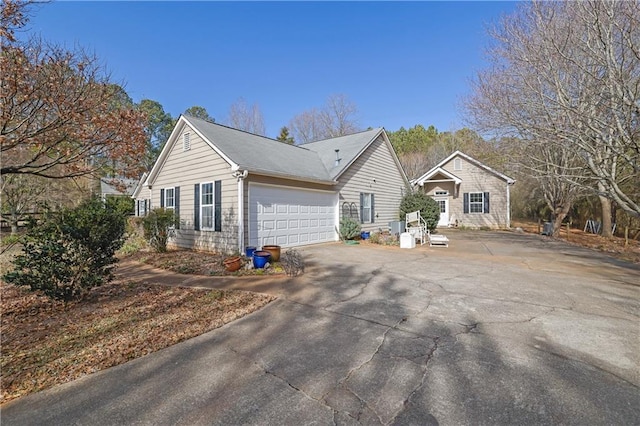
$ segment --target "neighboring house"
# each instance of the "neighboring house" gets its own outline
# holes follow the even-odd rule
[[[509,228],[511,220],[510,213],[510,186],[514,184],[515,180],[485,165],[460,151],[456,151],[420,177],[412,181],[413,185],[418,187],[439,202],[441,213],[438,226],[463,226],[475,228],[485,227],[492,228]]]
[[[411,189],[383,127],[347,136],[296,146],[192,117],[181,116],[152,169],[137,194],[136,201],[148,200],[147,209],[162,207],[174,210],[181,220],[172,243],[180,247],[229,252],[244,252],[244,247],[277,244],[283,248],[338,240],[339,219],[343,212],[361,221],[363,230],[386,229],[389,221],[398,220],[398,209],[402,196]]]
[[[139,183],[138,180],[123,178],[114,178],[112,183],[110,179],[102,178],[100,181],[101,198],[104,200],[108,197],[131,197],[134,190]]]

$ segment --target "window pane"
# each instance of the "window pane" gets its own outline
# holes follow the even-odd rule
[[[483,211],[483,207],[481,203],[470,204],[470,212],[473,213],[482,213]]]
[[[174,203],[174,188],[168,188],[166,189],[165,190],[165,208],[173,208],[175,204]]]
[[[202,228],[213,228],[213,206],[203,206],[201,210],[201,214]]]
[[[371,194],[363,194],[363,207],[366,208],[370,208],[371,204],[370,202],[371,200]]]
[[[469,193],[469,213],[483,213],[484,211],[483,205],[484,195],[481,191],[480,193]]]
[[[201,204],[202,206],[209,205],[213,205],[213,184],[211,183],[205,183],[207,184],[202,184],[201,195]]]

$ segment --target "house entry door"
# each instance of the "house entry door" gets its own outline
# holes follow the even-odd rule
[[[440,216],[439,221],[437,225],[439,227],[447,227],[449,223],[449,202],[448,197],[437,197],[435,199],[438,204],[440,208]]]

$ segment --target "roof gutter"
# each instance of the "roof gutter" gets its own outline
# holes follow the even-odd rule
[[[307,182],[325,185],[329,185],[333,186],[339,183],[337,180],[328,180],[290,175],[282,173],[276,173],[271,171],[267,171],[258,169],[254,169],[249,171],[255,175],[278,178],[286,179],[291,180],[302,182]],[[237,167],[242,168],[242,165]]]

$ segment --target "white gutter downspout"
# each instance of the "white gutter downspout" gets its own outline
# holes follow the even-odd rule
[[[510,197],[510,185],[508,181],[507,183],[507,228],[510,229],[511,227],[511,216]]]
[[[248,170],[241,171],[237,168],[232,168],[232,176],[237,179],[238,207],[238,250],[240,254],[244,254],[244,180],[248,175]]]

